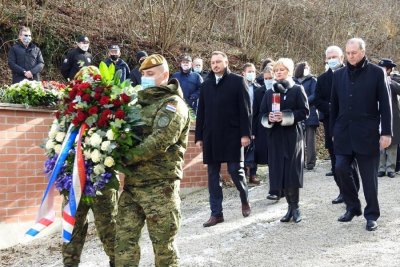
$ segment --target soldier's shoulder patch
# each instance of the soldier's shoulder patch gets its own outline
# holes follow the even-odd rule
[[[165,116],[162,116],[159,118],[157,123],[158,127],[163,128],[169,125],[170,121],[170,118],[168,116],[164,115]]]
[[[177,110],[177,109],[175,104],[171,102],[169,102],[168,104],[167,102],[166,110],[170,111],[175,113]]]

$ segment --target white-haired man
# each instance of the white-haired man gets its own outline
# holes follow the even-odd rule
[[[341,222],[350,222],[354,217],[362,214],[360,201],[358,197],[358,193],[355,189],[351,173],[351,168],[353,161],[357,161],[363,185],[365,199],[367,204],[364,210],[364,216],[367,221],[366,227],[367,231],[375,231],[378,226],[376,222],[380,215],[378,196],[377,176],[379,160],[379,150],[387,148],[391,144],[392,126],[392,119],[390,99],[386,77],[383,69],[369,62],[366,57],[365,42],[359,38],[352,38],[347,41],[346,48],[347,65],[334,73],[332,83],[330,127],[336,159],[335,172],[341,183],[341,189],[346,207],[346,213],[337,219]]]

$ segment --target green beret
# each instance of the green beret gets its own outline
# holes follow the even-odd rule
[[[147,57],[146,58],[142,63],[139,69],[139,71],[140,71],[152,68],[158,66],[162,65],[162,64],[166,63],[166,59],[161,55],[157,54],[154,54]]]

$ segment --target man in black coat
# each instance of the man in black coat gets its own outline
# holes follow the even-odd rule
[[[133,87],[141,84],[141,79],[142,75],[140,71],[139,70],[140,67],[142,62],[148,57],[148,55],[146,51],[138,51],[136,54],[136,60],[138,65],[131,70],[129,77],[130,75],[131,84]]]
[[[77,47],[68,52],[67,56],[65,57],[61,66],[61,72],[63,76],[66,80],[73,80],[76,74],[82,67],[92,65],[92,55],[88,51],[90,43],[88,37],[84,36],[79,36],[77,42]]]
[[[330,113],[330,107],[331,95],[332,81],[333,73],[343,67],[344,57],[342,49],[339,47],[334,45],[327,48],[325,54],[325,61],[328,65],[329,69],[318,77],[316,86],[314,103],[319,112],[322,113],[323,120],[322,121],[324,126],[325,146],[329,153],[331,162],[331,172],[326,174],[328,176],[334,176],[334,179],[339,189],[339,194],[336,198],[332,200],[332,204],[338,204],[344,202],[341,192],[340,187],[340,182],[337,176],[334,171],[334,168],[336,160],[335,155],[333,149],[333,142],[330,133],[330,127],[329,123]],[[360,186],[359,181],[359,177],[357,163],[354,161],[352,165],[352,172],[355,186],[358,192]]]
[[[241,76],[231,73],[228,68],[228,59],[225,53],[218,51],[213,51],[211,58],[211,66],[212,70],[201,87],[196,122],[196,128],[195,141],[197,146],[203,149],[203,162],[208,165],[208,185],[210,197],[210,201],[211,215],[208,221],[203,224],[204,227],[213,226],[224,221],[222,210],[222,202],[223,198],[222,189],[220,182],[220,171],[221,163],[227,162],[228,170],[236,187],[239,191],[242,205],[242,215],[245,217],[249,216],[251,210],[248,199],[248,189],[245,176],[244,167],[244,147],[248,146],[250,142],[251,130],[251,116],[250,103],[248,91],[244,80]]]
[[[12,46],[8,54],[8,64],[12,72],[12,84],[17,83],[25,79],[32,80],[40,81],[40,73],[43,69],[44,65],[42,54],[40,48],[31,42],[32,38],[31,30],[27,27],[21,27],[19,34],[19,39],[17,43]]]
[[[120,80],[122,82],[129,78],[130,73],[130,69],[126,62],[121,58],[120,46],[116,45],[110,45],[108,49],[108,55],[109,57],[104,60],[104,61],[108,67],[112,64],[110,63],[114,64],[116,73],[119,69],[121,71],[121,75]]]
[[[376,222],[380,215],[378,199],[378,192],[377,175],[379,159],[379,149],[385,149],[390,145],[392,132],[392,118],[389,93],[384,71],[376,65],[369,63],[365,55],[365,42],[359,38],[353,38],[347,41],[346,48],[347,66],[336,71],[333,76],[332,86],[330,128],[334,143],[334,152],[336,156],[335,172],[341,183],[341,188],[346,207],[346,213],[339,218],[339,222],[349,222],[356,216],[362,215],[361,204],[351,176],[351,165],[355,158],[358,164],[364,190],[364,194],[367,205],[364,210],[364,216],[367,221],[366,230],[371,231],[376,230],[378,226]]]

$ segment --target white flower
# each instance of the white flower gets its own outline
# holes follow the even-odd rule
[[[91,160],[95,163],[100,162],[101,156],[101,152],[100,154],[99,150],[95,149],[96,150],[93,150],[90,156]]]
[[[112,167],[115,163],[113,158],[109,156],[107,157],[106,157],[104,161],[104,165],[108,167]]]
[[[49,138],[55,139],[53,138],[55,138],[58,131],[58,126],[57,121],[54,121],[49,132]]]
[[[100,175],[104,173],[105,171],[104,165],[99,164],[95,166],[93,170],[96,175]]]
[[[49,139],[46,143],[45,147],[46,147],[47,150],[53,149],[56,144],[52,139]]]
[[[54,147],[55,153],[60,154],[62,146],[61,144],[58,144]]]
[[[97,129],[93,127],[88,130],[88,135],[91,136],[96,130]]]
[[[84,152],[84,158],[88,160],[92,159],[91,158],[91,154],[90,150],[84,150],[83,154]]]
[[[106,134],[107,139],[110,140],[115,140],[115,138],[114,133],[112,129],[109,129]]]
[[[66,134],[63,132],[59,132],[57,133],[55,138],[57,142],[62,142],[64,139]]]
[[[105,141],[103,142],[102,142],[101,146],[101,150],[106,151],[108,151],[110,148],[111,142],[109,141]]]
[[[94,147],[99,147],[102,142],[102,140],[101,136],[96,133],[94,133],[90,138],[90,144]]]
[[[56,137],[57,133],[57,131],[53,131],[51,129],[48,135],[49,138],[54,139]]]

